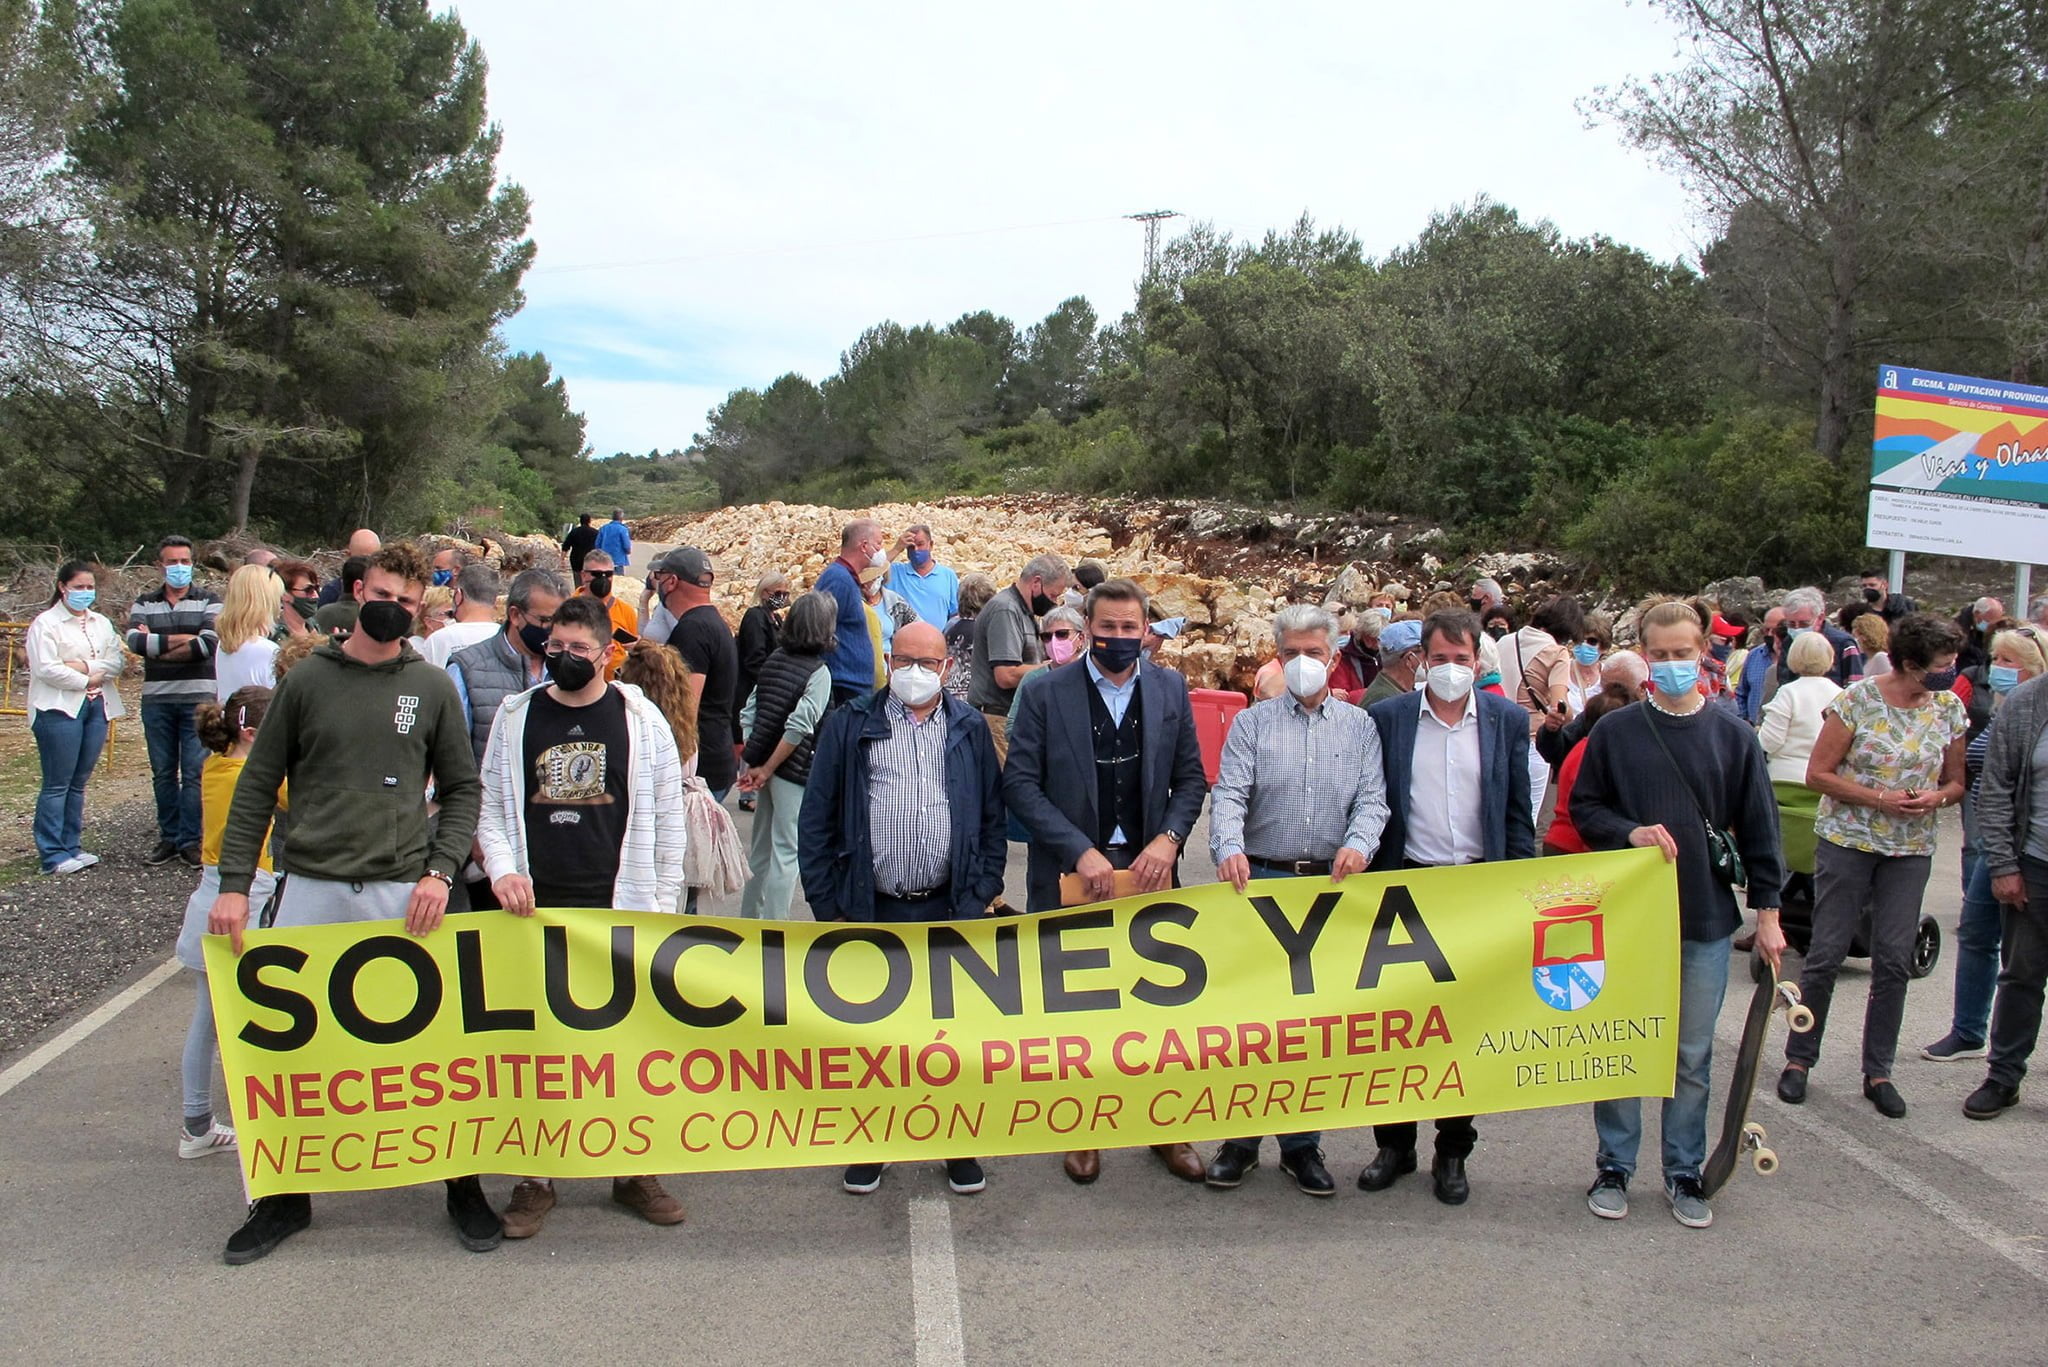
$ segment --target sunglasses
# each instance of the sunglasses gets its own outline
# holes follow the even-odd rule
[[[1047,632],[1038,633],[1040,641],[1077,639],[1081,633],[1075,630],[1063,628]]]

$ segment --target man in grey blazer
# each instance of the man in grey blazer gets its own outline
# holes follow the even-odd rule
[[[1129,580],[1111,579],[1090,590],[1084,607],[1090,648],[1081,668],[1058,669],[1032,681],[1020,697],[1003,778],[1005,802],[1030,833],[1026,906],[1032,913],[1059,908],[1061,874],[1079,873],[1091,900],[1112,897],[1116,871],[1129,869],[1140,892],[1173,887],[1181,848],[1199,818],[1207,785],[1184,678],[1171,669],[1140,662],[1147,618],[1145,593]],[[1189,1144],[1153,1146],[1170,1171],[1188,1181],[1202,1182],[1206,1166]],[[1076,1183],[1090,1183],[1100,1174],[1099,1151],[1070,1152],[1065,1170]]]
[[[1379,701],[1367,711],[1379,734],[1389,815],[1371,868],[1377,870],[1446,866],[1534,857],[1535,845],[1529,775],[1530,713],[1504,697],[1474,689],[1481,619],[1467,611],[1434,613],[1424,624],[1425,686],[1421,693]],[[1477,1141],[1472,1116],[1438,1118],[1432,1185],[1439,1200],[1456,1206],[1470,1198],[1464,1163]],[[1374,1126],[1378,1154],[1357,1179],[1362,1190],[1380,1191],[1416,1168],[1414,1121]]]

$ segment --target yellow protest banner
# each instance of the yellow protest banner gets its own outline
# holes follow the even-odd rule
[[[464,914],[422,940],[391,921],[250,933],[239,960],[220,936],[205,944],[221,1048],[251,1194],[373,1188],[486,1171],[571,1178],[1060,1151],[1266,1134],[1671,1094],[1679,964],[1675,875],[1655,851],[1640,850],[1391,874],[1194,887],[1036,916],[912,925],[777,923],[600,911]]]

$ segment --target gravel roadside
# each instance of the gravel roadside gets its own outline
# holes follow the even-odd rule
[[[0,889],[0,1059],[5,1059],[84,1003],[170,957],[181,924],[185,903],[200,875],[179,860],[153,869],[142,858],[156,843],[154,808],[149,800],[133,800],[104,807],[88,805],[84,844],[104,861],[85,873],[60,877],[34,875]]]

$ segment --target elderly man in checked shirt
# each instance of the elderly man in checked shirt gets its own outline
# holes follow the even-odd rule
[[[1389,815],[1378,733],[1364,710],[1332,695],[1327,681],[1337,650],[1338,623],[1330,613],[1312,605],[1293,605],[1278,613],[1273,628],[1288,691],[1245,710],[1233,723],[1211,795],[1210,841],[1219,876],[1243,894],[1250,879],[1327,876],[1334,882],[1367,869]],[[1336,1189],[1323,1160],[1319,1131],[1279,1136],[1281,1169],[1307,1194],[1327,1197]],[[1261,1137],[1226,1141],[1207,1168],[1206,1183],[1214,1188],[1235,1188],[1257,1163]]]

